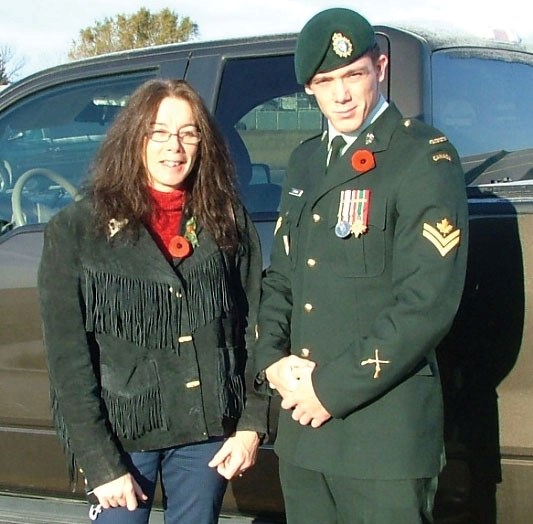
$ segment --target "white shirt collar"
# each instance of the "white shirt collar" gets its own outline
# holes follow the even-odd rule
[[[340,153],[343,154],[349,146],[351,146],[362,132],[382,114],[389,105],[389,104],[381,93],[378,101],[375,106],[358,129],[350,133],[342,133],[335,129],[332,124],[328,121],[328,150],[330,150],[332,139],[339,135],[343,136],[347,144]]]

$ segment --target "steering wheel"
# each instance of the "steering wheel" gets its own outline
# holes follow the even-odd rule
[[[67,191],[68,194],[75,200],[79,199],[80,196],[76,187],[57,173],[47,168],[32,168],[21,175],[18,179],[13,188],[11,201],[12,201],[13,220],[15,228],[17,227],[25,225],[27,221],[22,209],[22,191],[24,186],[28,180],[36,176],[44,176],[57,184]]]
[[[0,193],[6,193],[8,189],[9,189],[11,185],[11,181],[10,172],[8,169],[9,164],[5,161],[0,160]]]

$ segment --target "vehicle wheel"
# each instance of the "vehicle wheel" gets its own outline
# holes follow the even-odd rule
[[[12,203],[13,217],[14,226],[18,227],[26,224],[26,218],[22,209],[22,191],[26,183],[32,178],[36,176],[45,176],[66,190],[69,195],[75,200],[79,199],[80,196],[76,187],[57,173],[47,168],[34,168],[24,172],[14,185],[11,199]]]

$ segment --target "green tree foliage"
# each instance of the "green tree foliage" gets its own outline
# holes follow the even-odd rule
[[[73,41],[71,49],[68,54],[69,59],[79,59],[116,51],[127,50],[141,47],[187,41],[192,39],[198,35],[198,26],[188,17],[181,17],[170,9],[166,8],[157,13],[153,14],[143,6],[139,11],[131,15],[120,14],[112,18],[106,18],[101,21],[97,21],[95,25],[81,30],[77,41]]]

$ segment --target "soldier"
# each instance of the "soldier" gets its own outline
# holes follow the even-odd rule
[[[385,76],[387,57],[380,52],[372,26],[358,12],[334,7],[317,14],[305,25],[298,38],[295,57],[295,74],[307,93],[314,96],[329,125],[326,132],[301,144],[290,158],[270,265],[263,283],[256,351],[256,388],[261,391],[282,396],[276,450],[280,463],[280,473],[288,523],[412,524],[432,522],[432,511],[438,476],[444,464],[442,395],[435,348],[449,330],[459,304],[466,270],[468,217],[463,175],[456,150],[439,131],[416,120],[403,118],[398,109],[381,95],[378,87]]]

